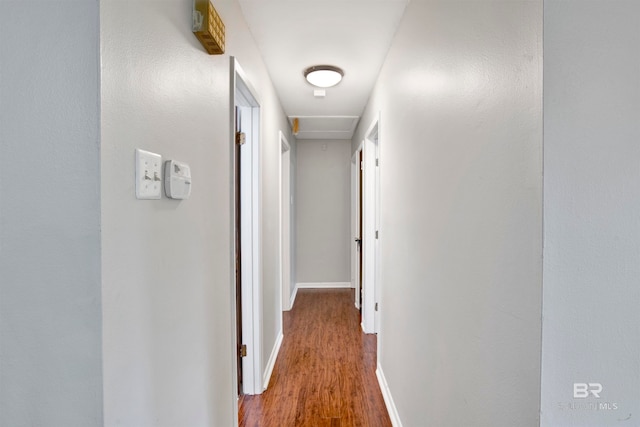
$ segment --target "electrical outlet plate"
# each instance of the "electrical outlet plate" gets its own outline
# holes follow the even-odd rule
[[[161,155],[140,149],[136,149],[136,199],[161,199],[162,177],[162,159]]]

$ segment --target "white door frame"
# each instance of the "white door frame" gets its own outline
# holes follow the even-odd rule
[[[243,377],[243,394],[259,394],[263,392],[262,375],[262,330],[261,326],[262,302],[261,272],[262,266],[261,236],[260,169],[260,104],[258,96],[235,58],[231,57],[231,67],[230,109],[234,113],[230,114],[232,174],[231,184],[232,212],[235,210],[235,107],[239,107],[243,113],[242,131],[246,134],[246,142],[241,148],[241,221],[242,313],[236,313],[235,306],[236,292],[235,275],[231,273],[232,307],[233,366],[236,370],[236,352],[239,344],[245,344],[247,348],[247,356],[242,359]],[[231,244],[232,264],[232,273],[235,271],[235,214],[232,213]],[[243,343],[236,343],[236,316],[241,316],[242,325]],[[233,391],[237,389],[235,374]]]
[[[363,262],[363,283],[362,328],[365,333],[377,333],[379,329],[379,296],[380,292],[379,265],[379,235],[380,231],[379,178],[379,114],[367,129],[363,143],[364,182],[363,189],[363,233],[362,240]]]
[[[374,198],[375,210],[374,228],[378,233],[374,241],[374,297],[375,301],[374,318],[374,333],[378,334],[380,331],[380,315],[381,311],[380,307],[381,295],[381,278],[380,271],[381,267],[380,252],[381,236],[379,235],[381,227],[381,209],[380,184],[380,173],[381,169],[380,160],[380,121],[379,114],[374,123],[371,127],[371,131],[367,133],[367,140],[374,144],[375,150],[374,152],[375,160]],[[379,338],[378,344],[381,342]]]
[[[291,168],[290,149],[290,145],[283,132],[279,130],[279,137],[281,153],[279,157],[280,161],[279,169],[280,173],[279,179],[280,183],[280,218],[279,222],[280,226],[280,253],[281,263],[280,274],[282,310],[287,312],[292,308],[291,269],[291,209],[290,172]]]
[[[355,290],[355,307],[359,310],[361,305],[359,288],[360,278],[360,259],[358,253],[358,245],[356,241],[359,236],[360,215],[360,205],[359,201],[360,191],[360,170],[361,166],[358,161],[364,145],[361,143],[356,150],[351,159],[351,210],[352,214],[351,229],[351,274],[352,286]]]

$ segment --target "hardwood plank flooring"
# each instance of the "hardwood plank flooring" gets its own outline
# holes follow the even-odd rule
[[[241,397],[239,404],[239,427],[392,427],[375,374],[376,364],[376,335],[364,335],[361,329],[359,313],[354,306],[353,289],[305,289],[298,291],[294,307],[291,311],[284,313],[284,338],[268,389],[261,395]]]

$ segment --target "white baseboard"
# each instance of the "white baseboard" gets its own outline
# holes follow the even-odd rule
[[[290,304],[288,310],[290,310],[293,308],[294,304],[297,294],[298,290],[298,286],[296,285],[294,288],[293,294],[291,295],[290,300]]]
[[[311,289],[318,288],[322,289],[339,288],[351,288],[351,282],[308,282],[306,283],[298,283],[295,285],[293,293],[290,299],[290,306],[288,310],[290,310],[293,308],[297,294],[299,289]]]
[[[275,364],[278,355],[283,339],[283,334],[284,333],[280,332],[277,338],[269,359],[264,373],[263,380],[263,390],[267,389]]]
[[[297,283],[295,287],[301,289],[310,288],[352,288],[351,282],[309,282],[307,283]]]
[[[376,375],[385,404],[393,427],[402,427],[402,423],[400,419],[399,415],[391,394],[390,390],[383,372],[381,366],[378,364],[376,371]]]

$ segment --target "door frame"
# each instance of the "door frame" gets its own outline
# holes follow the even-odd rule
[[[262,342],[261,319],[262,295],[261,278],[262,262],[261,239],[261,209],[260,196],[261,183],[260,160],[260,102],[256,92],[234,56],[230,58],[230,113],[231,175],[231,208],[233,212],[231,216],[231,245],[232,263],[231,276],[233,357],[233,368],[237,372],[236,351],[242,343],[247,345],[247,356],[242,358],[242,393],[247,394],[259,394],[263,392],[262,375]],[[243,115],[242,131],[246,133],[246,142],[241,148],[241,281],[241,297],[242,313],[237,313],[236,306],[237,297],[236,288],[235,263],[236,246],[235,241],[236,224],[235,213],[236,200],[235,167],[235,147],[236,105],[249,112],[250,123],[246,123]],[[239,316],[241,320],[243,342],[238,344],[235,331]],[[233,375],[234,390],[238,390],[237,375]]]
[[[375,167],[373,175],[374,175],[374,232],[379,232],[374,241],[374,301],[374,333],[378,334],[380,331],[380,317],[381,311],[380,306],[382,286],[381,279],[381,238],[380,234],[381,224],[381,187],[380,174],[381,170],[380,157],[380,113],[371,125],[366,139],[374,146],[374,159]]]
[[[291,152],[291,147],[283,132],[279,131],[280,148],[281,152],[279,158],[279,184],[280,216],[279,220],[280,228],[280,255],[281,263],[280,274],[282,311],[288,311],[292,309],[291,268],[291,160],[290,156]]]
[[[380,207],[380,154],[379,150],[380,142],[379,130],[380,113],[372,121],[365,133],[365,137],[362,143],[363,159],[363,225],[362,247],[363,269],[362,329],[366,333],[379,333],[380,299]]]
[[[356,308],[360,311],[361,305],[359,288],[361,275],[361,265],[359,253],[363,248],[357,244],[357,239],[361,238],[360,231],[361,214],[360,201],[361,185],[360,187],[361,165],[359,160],[363,149],[363,143],[360,143],[351,158],[351,210],[352,214],[351,229],[351,269],[352,287],[355,291],[355,299],[354,303]]]

